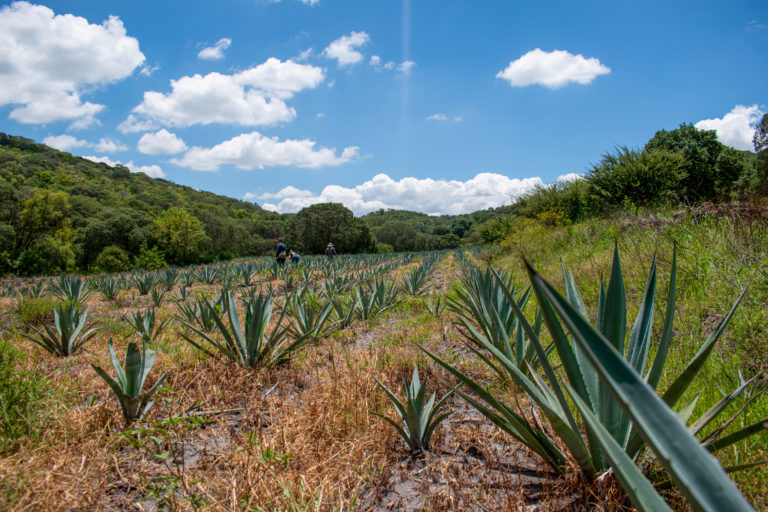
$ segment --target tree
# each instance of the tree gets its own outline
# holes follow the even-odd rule
[[[95,267],[101,272],[113,273],[118,272],[122,272],[130,269],[131,265],[130,259],[123,249],[115,245],[111,245],[104,248],[95,260]]]
[[[181,208],[169,207],[154,223],[154,235],[160,248],[167,255],[167,259],[172,263],[180,265],[196,262],[198,258],[198,249],[205,236],[201,221]]]
[[[755,131],[753,138],[753,145],[756,153],[761,153],[768,150],[768,114],[765,114],[762,119],[760,123],[756,126]]]
[[[340,203],[321,203],[304,208],[289,220],[286,235],[286,242],[290,247],[309,254],[322,254],[328,243],[332,242],[340,253],[350,253],[373,252],[375,246],[367,224],[360,219],[355,218],[352,212]]]
[[[725,195],[734,183],[733,172],[735,163],[732,155],[725,159],[723,166],[719,165],[719,158],[726,146],[718,141],[716,132],[712,130],[700,130],[690,124],[682,124],[679,128],[671,131],[661,130],[656,132],[654,136],[645,146],[645,151],[664,150],[675,152],[681,152],[685,158],[685,163],[682,169],[687,176],[681,181],[680,194],[694,200],[710,200]]]
[[[19,226],[15,251],[16,256],[29,249],[46,236],[51,235],[62,229],[68,229],[70,225],[68,214],[69,208],[68,197],[65,192],[56,192],[48,190],[34,192],[32,197],[24,202],[19,215]]]

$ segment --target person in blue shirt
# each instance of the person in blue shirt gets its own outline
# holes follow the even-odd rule
[[[294,263],[298,263],[300,259],[300,257],[298,253],[292,250],[289,251],[289,256],[292,262]]]
[[[277,238],[276,243],[277,241],[276,254],[276,260],[279,265],[283,265],[286,259],[287,255],[287,246],[283,242],[281,238]]]

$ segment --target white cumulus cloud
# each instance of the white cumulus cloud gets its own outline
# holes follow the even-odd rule
[[[82,147],[90,147],[91,145],[88,141],[79,139],[73,136],[64,134],[65,135],[49,136],[43,139],[43,144],[55,149],[62,151],[69,151],[70,149]]]
[[[198,58],[205,60],[220,60],[224,59],[224,51],[229,48],[232,42],[231,38],[221,38],[212,46],[203,48],[198,54]]]
[[[128,168],[131,172],[136,173],[140,172],[154,178],[163,178],[166,176],[163,170],[158,165],[149,165],[143,166],[134,164],[132,160],[124,164],[119,161],[114,161],[107,157],[103,156],[83,156],[83,158],[90,160],[94,162],[104,163],[112,167],[118,165],[122,165]]]
[[[448,119],[446,115],[442,113],[438,113],[431,115],[426,118],[427,121],[433,120],[436,121],[445,121]]]
[[[364,31],[358,32],[352,31],[350,35],[343,36],[332,42],[323,50],[322,55],[328,58],[336,59],[339,66],[343,66],[355,64],[359,62],[363,59],[363,55],[355,49],[370,41],[370,36]]]
[[[558,176],[556,181],[563,184],[578,180],[584,179],[584,175],[579,173],[572,172]]]
[[[100,139],[98,143],[93,143],[66,134],[57,136],[49,136],[44,139],[43,143],[50,147],[63,151],[68,151],[74,148],[91,148],[101,153],[111,153],[119,151],[124,151],[129,148],[120,142],[109,137],[104,137]]]
[[[416,62],[415,62],[411,60],[406,60],[399,64],[397,68],[399,72],[406,74],[409,74],[416,65]]]
[[[128,146],[120,142],[109,137],[101,138],[100,141],[93,146],[98,152],[103,153],[111,153],[128,150]]]
[[[122,133],[132,133],[153,130],[157,129],[158,125],[153,121],[146,119],[141,119],[130,113],[127,118],[118,125],[117,129]]]
[[[15,105],[9,116],[20,123],[36,124],[67,120],[75,121],[74,127],[85,127],[96,123],[95,116],[104,109],[103,105],[85,101],[81,98],[96,86],[105,85],[126,78],[145,61],[136,38],[126,36],[126,28],[118,17],[111,16],[100,25],[91,24],[84,18],[71,15],[56,15],[50,8],[25,2],[16,2],[0,10],[0,105]]]
[[[338,157],[334,149],[321,147],[316,149],[316,142],[307,139],[299,140],[281,140],[264,136],[257,131],[240,135],[210,148],[192,147],[180,158],[172,161],[176,165],[202,171],[216,171],[223,165],[232,165],[244,170],[261,169],[265,167],[284,166],[292,166],[306,168],[316,168],[341,165],[350,161],[357,157],[359,148],[354,146],[345,148]]]
[[[314,194],[310,191],[287,187],[276,193],[263,194],[258,198],[266,202],[261,207],[282,213],[295,212],[309,205],[325,202],[341,202],[358,216],[379,209],[402,209],[433,214],[460,214],[510,204],[514,198],[544,184],[540,178],[513,179],[497,173],[480,173],[467,181],[423,179],[408,177],[397,181],[382,173],[357,186],[349,188],[333,185],[325,187],[320,194]]]
[[[709,119],[702,120],[696,123],[695,127],[701,130],[716,130],[718,138],[722,143],[740,150],[754,151],[753,138],[756,126],[760,121],[764,114],[756,105],[748,106],[740,105],[736,105],[732,110],[721,118]]]
[[[610,69],[604,65],[596,58],[586,58],[581,55],[575,55],[563,50],[556,50],[548,53],[538,48],[529,52],[512,62],[495,76],[507,80],[511,86],[522,87],[537,84],[553,89],[559,88],[573,82],[581,84],[589,84],[598,76],[610,73]]]
[[[156,125],[186,127],[193,125],[205,125],[213,123],[236,124],[247,126],[269,125],[292,120],[296,114],[294,109],[286,105],[285,101],[301,90],[314,88],[324,80],[324,71],[319,67],[297,63],[290,60],[283,62],[275,58],[271,58],[262,64],[231,75],[212,73],[203,76],[198,74],[171,81],[171,92],[145,91],[142,103],[133,109],[133,114],[120,125],[120,131],[139,131],[137,127],[150,126],[154,129]]]
[[[154,133],[146,133],[138,140],[137,148],[141,153],[153,155],[165,155],[176,154],[186,150],[187,147],[183,140],[176,135],[164,129],[162,129]]]

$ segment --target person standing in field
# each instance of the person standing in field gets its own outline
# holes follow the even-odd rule
[[[332,243],[329,242],[327,247],[325,251],[325,253],[329,260],[332,261],[337,254],[336,248],[334,247]]]
[[[286,260],[287,254],[287,246],[283,242],[281,238],[277,238],[276,243],[277,241],[276,254],[276,260],[278,264],[282,266]]]

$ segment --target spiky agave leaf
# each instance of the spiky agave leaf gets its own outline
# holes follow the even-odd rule
[[[400,424],[391,418],[375,412],[373,414],[382,418],[394,427],[408,445],[415,456],[429,449],[429,443],[431,436],[435,429],[450,413],[438,414],[441,408],[454,391],[454,388],[446,394],[435,404],[435,392],[426,401],[426,379],[420,381],[417,367],[414,367],[414,371],[410,382],[404,377],[404,387],[406,396],[405,403],[401,402],[395,394],[375,377],[375,381],[386,393],[395,407],[397,413],[400,418]]]

